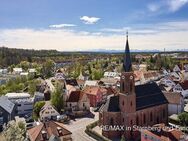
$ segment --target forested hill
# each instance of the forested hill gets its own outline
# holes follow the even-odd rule
[[[30,62],[32,62],[32,59],[35,57],[40,57],[53,56],[57,56],[61,54],[61,53],[55,50],[36,50],[20,49],[10,48],[4,47],[0,47],[0,67],[6,67],[13,64],[17,64],[24,60]]]

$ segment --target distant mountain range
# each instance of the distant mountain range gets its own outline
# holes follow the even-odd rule
[[[92,49],[94,50],[80,51],[77,52],[95,52],[98,53],[96,52],[101,53],[122,53],[126,50],[113,50],[99,49]],[[136,49],[134,50],[130,50],[130,52],[137,53],[143,53],[141,52],[145,53],[143,52],[148,53],[155,53],[164,52],[164,51],[158,50],[140,50]],[[188,52],[188,49],[177,49],[179,50],[166,51],[167,52]]]

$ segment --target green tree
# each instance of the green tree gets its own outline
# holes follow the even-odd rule
[[[45,104],[45,101],[40,101],[35,103],[33,111],[36,116],[39,117],[39,113],[41,109]]]
[[[5,128],[4,126],[3,135],[6,141],[24,141],[26,138],[26,127],[24,123],[22,122],[17,123],[13,121],[11,122],[9,122]]]
[[[61,113],[61,111],[62,111],[64,107],[64,103],[62,91],[62,88],[60,84],[57,84],[56,87],[55,91],[52,93],[52,96],[51,101],[52,105],[56,108],[59,113]]]
[[[184,112],[182,114],[181,112],[178,116],[179,120],[181,125],[186,126],[188,126],[188,113]]]
[[[28,89],[28,93],[32,95],[34,95],[34,94],[36,91],[36,83],[34,81],[30,81],[32,82],[29,82]]]
[[[49,59],[43,64],[43,75],[48,78],[52,76],[53,76],[54,71],[55,63],[53,60]]]

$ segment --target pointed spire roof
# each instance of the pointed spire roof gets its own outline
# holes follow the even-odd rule
[[[128,31],[127,33],[127,37],[125,50],[124,59],[123,68],[125,72],[130,72],[132,69],[131,57],[130,52],[128,40]]]

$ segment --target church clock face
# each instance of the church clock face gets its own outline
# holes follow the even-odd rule
[[[133,76],[130,76],[131,81],[133,78]]]

